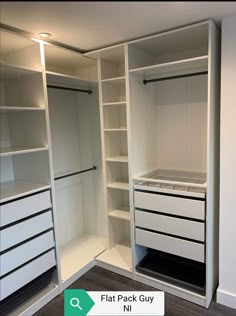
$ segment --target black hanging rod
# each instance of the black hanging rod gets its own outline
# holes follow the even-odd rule
[[[72,91],[81,92],[88,93],[89,95],[92,94],[92,90],[88,89],[90,90],[79,89],[66,87],[51,85],[47,85],[48,88],[50,88],[64,90]]]
[[[166,77],[153,79],[146,80],[145,78],[142,83],[146,85],[147,83],[154,82],[169,80],[182,78],[189,77],[198,76],[208,74],[208,71],[202,71],[204,72],[191,73],[179,75]]]
[[[65,175],[59,176],[54,178],[55,181],[58,180],[69,177],[79,174],[80,174],[94,170],[98,169],[96,168],[98,167],[94,166],[88,169],[81,170],[76,172],[67,174]]]

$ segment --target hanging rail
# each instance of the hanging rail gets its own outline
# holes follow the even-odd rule
[[[93,167],[86,169],[75,172],[60,176],[54,178],[55,181],[58,180],[69,177],[79,174],[80,174],[94,170],[98,169],[96,168],[98,167],[94,166]]]
[[[208,71],[202,71],[204,72],[191,73],[179,75],[166,77],[161,78],[151,79],[146,80],[145,78],[142,83],[146,85],[147,83],[154,82],[169,80],[182,78],[189,77],[198,76],[208,74]]]
[[[92,90],[88,89],[90,90],[88,90],[73,88],[66,87],[51,85],[47,85],[48,88],[58,89],[61,90],[66,90],[71,91],[82,92],[90,94],[88,95],[92,94]]]

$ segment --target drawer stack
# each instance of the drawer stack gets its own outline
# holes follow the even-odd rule
[[[0,214],[1,218],[0,239],[0,300],[4,299],[56,265],[54,245],[55,246],[53,231],[53,224],[51,206],[50,190],[29,196],[7,203],[2,204]]]
[[[204,287],[205,277],[205,198],[200,198],[185,196],[179,196],[176,194],[169,194],[135,190],[134,192],[135,214],[135,236],[136,244],[147,248],[147,255],[137,266],[137,270],[141,272],[150,272],[151,276],[156,276],[168,281],[175,281],[174,284],[184,285],[188,282],[191,282],[191,275],[185,283],[181,278],[181,272],[179,275],[181,280],[174,280],[171,269],[176,278],[176,267],[179,266],[186,278],[187,273],[193,274],[200,273],[202,281],[200,286]],[[162,262],[169,266],[169,271],[165,271],[167,276],[162,275],[163,271]],[[146,268],[154,265],[154,271],[148,271]],[[194,289],[194,285],[189,284],[190,289]],[[147,260],[156,260],[151,263]],[[158,266],[160,263],[160,272]]]

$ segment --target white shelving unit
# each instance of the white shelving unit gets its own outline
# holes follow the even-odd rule
[[[134,251],[136,280],[140,281],[201,305],[208,307],[214,293],[217,283],[217,267],[215,263],[218,259],[217,243],[218,193],[216,188],[218,181],[218,157],[216,153],[218,146],[219,98],[218,100],[219,79],[217,75],[219,68],[219,33],[215,25],[210,21],[141,39],[128,43],[129,65],[129,85],[132,149],[131,159],[132,163],[132,176],[134,183]],[[183,275],[176,278],[178,271],[176,264],[174,277],[171,271],[163,272],[162,260],[166,260],[166,264],[171,264],[173,254],[177,255],[182,265],[187,264],[186,258],[194,258],[194,262],[202,272],[198,277],[199,283],[195,284],[190,275],[188,281],[182,282]],[[206,235],[201,244],[183,241],[183,233],[188,232],[188,224],[195,225],[196,218],[200,218],[200,213],[202,221],[201,228],[206,230]],[[183,216],[190,217],[191,220],[175,220],[175,228],[180,224],[184,226],[174,234],[171,230],[170,216],[174,215],[178,217],[180,210]],[[197,244],[199,253],[196,257],[192,251]],[[198,214],[189,214],[198,208]],[[184,203],[190,203],[186,209]],[[172,283],[172,277],[177,279]]]
[[[99,87],[100,110],[103,163],[104,193],[105,205],[107,216],[108,242],[109,246],[107,250],[96,258],[97,264],[110,269],[123,275],[131,277],[132,264],[131,255],[131,234],[129,205],[130,205],[129,161],[128,144],[128,136],[129,130],[127,110],[128,105],[126,101],[127,95],[126,90],[127,78],[127,74],[125,58],[125,49],[124,45],[119,45],[110,48],[92,52],[90,56],[98,59]]]

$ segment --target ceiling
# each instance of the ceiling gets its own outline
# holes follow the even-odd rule
[[[85,51],[88,51],[133,39],[139,38],[150,34],[154,34],[162,31],[193,23],[211,18],[220,24],[222,18],[224,17],[236,15],[236,2],[147,2],[149,1],[137,2],[75,2],[66,1],[58,2],[25,2],[21,1],[17,2],[11,2],[3,1],[0,3],[1,13],[1,23],[27,31],[37,35],[40,32],[48,32],[52,34],[52,39],[59,42],[72,46]]]

